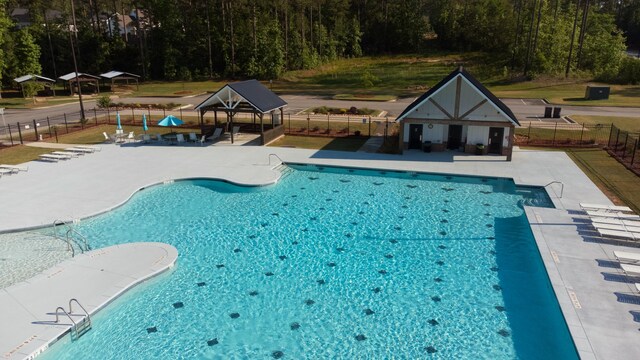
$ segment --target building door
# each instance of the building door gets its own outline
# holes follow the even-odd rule
[[[448,132],[448,137],[447,148],[450,149],[456,150],[460,148],[461,144],[462,132],[462,125],[449,125]]]
[[[421,124],[410,124],[409,127],[409,141],[408,148],[411,149],[421,149],[422,145],[423,125]]]
[[[488,153],[501,154],[504,134],[504,128],[498,127],[491,127],[489,130],[489,146]]]

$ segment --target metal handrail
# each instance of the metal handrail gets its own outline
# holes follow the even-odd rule
[[[57,219],[55,219],[52,225],[54,230],[54,235],[57,239],[58,236],[57,231],[57,226],[61,225],[65,225],[67,223],[61,220]]]
[[[90,316],[86,309],[82,306],[76,298],[73,298],[69,300],[69,313],[72,314],[73,314],[72,305],[74,302],[82,309],[87,317],[88,318],[90,319]]]
[[[275,156],[279,161],[280,159],[281,164],[284,164],[285,163],[278,155],[274,153],[271,153],[267,156],[269,156],[269,165],[271,165],[271,156]]]
[[[73,233],[79,236],[83,242],[85,247],[84,248],[84,249],[79,245],[81,252],[83,253],[86,251],[90,250],[90,247],[87,241],[86,237],[85,237],[80,233],[73,228],[69,228],[69,229],[66,234],[67,241],[70,242],[70,233]]]
[[[76,326],[76,322],[74,321],[70,315],[63,307],[59,306],[60,307],[57,307],[55,311],[56,315],[56,318],[55,323],[58,323],[59,321],[59,314],[58,310],[62,310],[62,311],[72,322],[74,327]]]
[[[553,181],[543,186],[546,188],[546,187],[555,183],[561,184],[561,189],[559,198],[561,198],[563,197],[564,183],[560,181]]]

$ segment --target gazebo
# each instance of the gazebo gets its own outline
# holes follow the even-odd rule
[[[48,86],[52,91],[55,97],[55,89],[54,87],[56,80],[49,78],[37,75],[29,74],[30,75],[25,75],[14,79],[14,81],[20,85],[23,96],[24,98],[24,84],[28,82],[42,83],[46,87]]]
[[[254,126],[256,123],[256,118],[260,118],[260,125],[261,145],[264,145],[279,137],[284,134],[284,127],[282,124],[283,110],[287,103],[281,98],[263,85],[258,81],[254,79],[240,82],[232,83],[226,85],[210,96],[195,108],[200,112],[200,123],[202,134],[205,134],[204,115],[210,111],[214,111],[214,117],[215,125],[218,126],[218,111],[223,111],[226,115],[226,124],[227,130],[232,129],[235,115],[239,113],[247,113],[252,115]],[[271,114],[270,129],[265,130],[264,117],[265,114]],[[231,130],[231,142],[233,143],[233,133]]]
[[[97,93],[99,93],[99,83],[100,77],[84,73],[78,73],[72,72],[65,75],[59,77],[59,79],[63,80],[65,89],[69,88],[70,91],[73,95],[73,85],[76,81],[76,76],[80,83],[84,82],[95,83]]]
[[[125,81],[128,86],[129,80],[136,81],[136,88],[139,89],[139,80],[140,76],[132,73],[117,71],[113,70],[106,73],[100,74],[101,77],[111,81],[111,86],[112,92],[115,81]]]

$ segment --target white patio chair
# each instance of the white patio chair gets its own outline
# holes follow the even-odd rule
[[[176,135],[176,142],[179,144],[185,143],[186,142],[184,136],[184,134],[180,134],[182,133]]]
[[[194,142],[194,143],[198,141],[198,137],[197,137],[196,133],[192,133],[194,132],[190,133],[189,134],[189,140],[190,142]]]

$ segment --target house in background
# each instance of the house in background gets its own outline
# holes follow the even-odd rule
[[[436,85],[409,105],[396,119],[400,126],[400,150],[421,149],[427,144],[434,151],[454,150],[469,153],[481,152],[506,156],[509,162],[511,158],[515,126],[521,126],[511,110],[477,80],[460,66]]]

